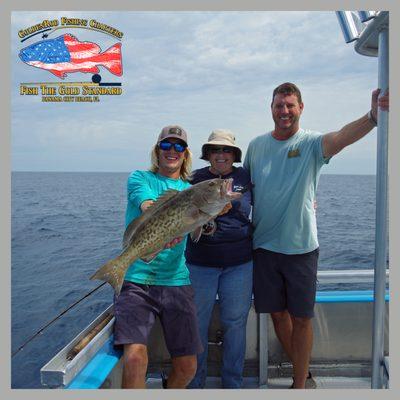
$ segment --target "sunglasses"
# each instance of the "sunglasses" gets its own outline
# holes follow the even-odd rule
[[[232,148],[228,147],[210,147],[210,152],[214,154],[223,152],[224,153],[232,153],[234,150]]]
[[[167,151],[171,150],[172,147],[174,147],[175,151],[179,153],[180,153],[184,152],[187,146],[186,144],[180,143],[172,143],[168,141],[163,141],[159,143],[159,148],[162,150]]]

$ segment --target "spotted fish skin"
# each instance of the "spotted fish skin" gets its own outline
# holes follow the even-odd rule
[[[162,250],[167,243],[171,242],[174,238],[184,236],[217,216],[227,203],[241,196],[240,193],[232,192],[232,179],[221,179],[217,178],[201,182],[181,192],[170,190],[166,192],[150,207],[144,213],[129,224],[124,234],[123,244],[124,250],[119,256],[103,265],[90,279],[97,279],[109,282],[113,286],[115,293],[119,295],[126,271],[135,260],[148,257]]]

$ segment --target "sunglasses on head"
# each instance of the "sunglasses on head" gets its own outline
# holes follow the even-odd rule
[[[210,152],[214,154],[219,153],[232,153],[233,151],[234,150],[230,147],[210,147]]]
[[[174,147],[175,151],[179,153],[184,152],[187,146],[186,144],[182,143],[172,143],[168,141],[163,141],[159,143],[159,148],[162,150],[167,151],[171,150],[172,147]]]

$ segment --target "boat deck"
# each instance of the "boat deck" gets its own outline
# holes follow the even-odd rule
[[[313,377],[317,383],[317,389],[371,389],[371,379],[368,377],[325,377]],[[243,389],[288,389],[292,383],[292,379],[287,377],[269,379],[268,385],[258,386],[258,378],[248,378],[250,377],[244,379]],[[221,382],[219,377],[207,377],[206,389],[221,389]],[[162,387],[161,379],[157,377],[150,377],[147,381],[147,389],[161,389]]]

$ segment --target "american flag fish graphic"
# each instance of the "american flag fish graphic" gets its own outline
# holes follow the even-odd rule
[[[101,49],[96,43],[88,42],[81,42],[74,36],[70,34],[64,34],[54,39],[46,40],[35,43],[21,50],[19,56],[24,63],[39,68],[47,70],[62,79],[69,73],[77,72],[90,73],[99,73],[98,65],[107,68],[113,75],[122,76],[122,66],[121,43],[116,43],[101,54]]]

